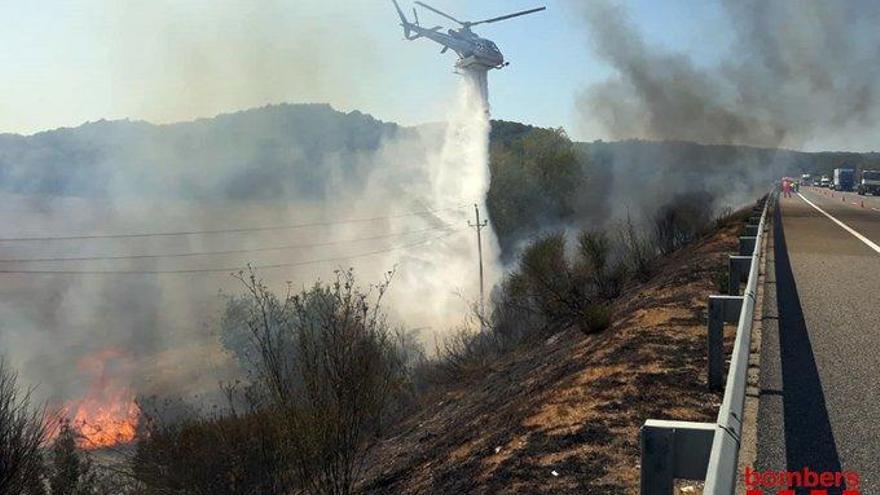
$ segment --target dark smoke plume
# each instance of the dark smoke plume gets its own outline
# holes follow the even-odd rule
[[[745,144],[753,146],[807,148],[828,147],[865,149],[877,131],[879,80],[876,61],[880,51],[880,30],[875,29],[880,15],[880,3],[864,0],[850,2],[722,0],[724,11],[735,34],[730,48],[719,48],[720,63],[712,67],[699,67],[686,55],[653,46],[643,38],[622,7],[606,2],[584,2],[581,8],[596,53],[612,66],[618,76],[585,90],[577,99],[581,117],[602,127],[611,138],[640,138],[660,140],[685,140],[716,144]]]

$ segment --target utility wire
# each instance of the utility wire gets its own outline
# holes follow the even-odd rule
[[[87,261],[122,260],[156,259],[163,258],[179,258],[203,256],[238,254],[312,248],[321,247],[406,236],[414,234],[451,229],[448,225],[442,226],[374,236],[317,243],[248,248],[197,252],[184,252],[160,254],[125,255],[105,255],[70,257],[20,258],[0,259],[0,263],[21,263]]]
[[[396,246],[389,248],[340,257],[318,259],[298,262],[262,265],[214,268],[171,270],[30,270],[0,269],[0,274],[66,275],[140,275],[173,274],[227,273],[234,273],[249,268],[258,270],[265,269],[275,269],[349,260],[376,255],[423,245],[435,240],[439,240],[465,230],[457,229],[439,236],[432,237],[415,242]]]
[[[393,215],[335,221],[329,221],[284,225],[203,230],[117,234],[98,234],[51,236],[17,237],[0,238],[0,243],[47,241],[87,240],[102,239],[130,239],[137,238],[182,236],[253,232],[291,230],[312,227],[367,223],[381,220],[403,218],[463,209],[465,205],[441,209],[429,209],[409,212]]]

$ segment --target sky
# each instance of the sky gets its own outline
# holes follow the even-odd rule
[[[385,120],[411,125],[440,120],[455,89],[454,53],[439,54],[439,47],[427,40],[404,41],[391,1],[381,0],[36,0],[0,2],[0,18],[5,20],[0,35],[0,132],[27,134],[102,119],[131,119],[162,123],[182,121],[274,103],[326,102],[343,111],[360,110]],[[478,2],[459,0],[435,0],[435,6],[463,18],[480,19],[545,4],[547,12],[478,28],[478,33],[496,42],[512,65],[489,76],[493,117],[549,127],[563,126],[577,140],[603,139],[602,131],[580,123],[573,103],[580,89],[609,77],[610,69],[593,55],[585,27],[569,1],[550,0],[486,0]],[[687,53],[698,63],[714,63],[731,36],[722,26],[720,7],[713,2],[635,0],[623,3],[648,42]],[[449,25],[444,19],[422,11],[421,23]],[[405,11],[410,12],[409,0],[401,0]]]

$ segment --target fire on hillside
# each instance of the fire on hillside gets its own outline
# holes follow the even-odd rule
[[[78,362],[77,370],[88,378],[90,386],[83,399],[67,401],[62,408],[61,414],[79,433],[79,447],[89,449],[100,449],[130,443],[135,439],[141,414],[141,410],[135,399],[135,393],[130,384],[131,373],[134,369],[132,358],[122,350],[115,348],[107,348],[87,355]]]

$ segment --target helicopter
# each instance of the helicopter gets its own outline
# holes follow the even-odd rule
[[[441,54],[446,53],[450,48],[460,56],[457,66],[461,68],[475,65],[487,69],[500,69],[508,65],[496,44],[490,40],[480,37],[471,30],[473,26],[492,23],[546,10],[546,7],[540,7],[480,21],[461,21],[450,15],[420,1],[416,1],[415,4],[453,21],[462,27],[458,29],[448,29],[445,33],[441,32],[442,26],[427,28],[420,26],[417,10],[413,7],[414,22],[410,22],[405,16],[396,0],[392,0],[399,15],[406,39],[411,40],[422,38],[428,38],[443,46]]]

